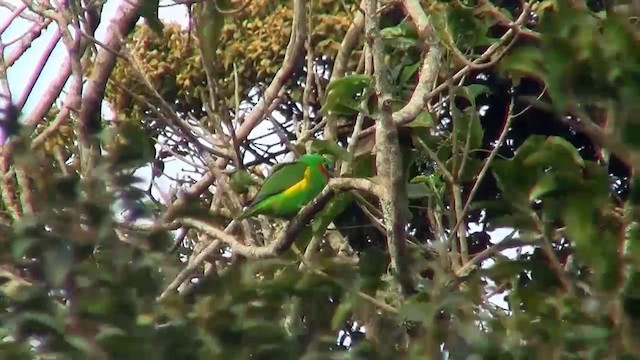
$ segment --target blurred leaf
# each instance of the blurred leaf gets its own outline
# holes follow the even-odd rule
[[[399,77],[399,85],[402,86],[407,84],[416,74],[421,65],[420,61],[415,63],[407,66],[404,66]]]
[[[12,256],[15,261],[18,261],[22,259],[30,249],[33,246],[38,243],[38,239],[34,237],[16,237],[12,242]]]
[[[355,304],[352,296],[349,296],[341,301],[334,313],[331,322],[331,328],[336,331],[341,329],[352,314],[353,308]]]
[[[546,136],[540,135],[533,135],[528,137],[516,151],[513,160],[521,163],[531,155],[542,149],[547,138]]]
[[[416,39],[420,38],[419,37],[414,25],[411,21],[403,20],[400,24],[391,27],[387,27],[380,30],[380,34],[383,39],[393,39],[399,37],[406,37]]]
[[[315,153],[319,153],[325,155],[331,155],[334,159],[339,160],[343,160],[348,158],[348,154],[347,150],[336,143],[336,142],[328,140],[313,139],[310,146],[311,152]]]
[[[461,6],[451,6],[447,8],[447,23],[450,33],[451,38],[455,45],[462,49],[469,49],[483,45],[489,45],[491,41],[487,36],[488,27],[477,18],[474,16],[472,8],[464,8]]]
[[[108,143],[112,146],[110,153],[116,165],[120,169],[136,168],[149,163],[155,159],[156,152],[154,143],[144,131],[141,124],[130,121],[124,121],[117,124],[117,126],[108,130],[110,139]]]
[[[59,243],[49,248],[44,254],[44,267],[46,276],[51,286],[55,288],[61,286],[70,272],[73,264],[73,254],[71,246],[65,243]]]
[[[421,183],[427,185],[428,189],[434,194],[442,194],[446,187],[446,184],[442,178],[440,174],[432,174],[428,176],[420,175],[415,177],[409,182],[414,184]]]
[[[552,136],[547,138],[541,148],[524,159],[523,158],[523,163],[528,166],[539,166],[544,167],[553,166],[559,169],[583,168],[585,165],[584,161],[575,147],[565,139],[556,136]]]
[[[462,183],[470,182],[474,181],[476,177],[480,172],[484,165],[484,161],[480,159],[473,157],[467,157],[463,171],[463,173],[459,175],[459,181]],[[454,170],[452,168],[453,162],[449,160],[446,164],[448,170],[450,171]]]
[[[419,44],[419,36],[412,22],[404,20],[398,25],[381,29],[380,34],[386,47],[390,48],[395,51],[400,50],[405,51]]]
[[[362,104],[367,102],[371,93],[371,89],[372,77],[368,75],[358,74],[343,77],[332,81],[327,87],[327,93],[325,101],[319,113],[326,115],[330,113],[348,115],[355,114],[361,111],[366,111]]]
[[[404,301],[400,309],[400,317],[406,321],[417,322],[421,322],[426,320],[430,314],[428,304],[424,302],[417,300],[420,299],[416,296],[415,296]]]
[[[37,332],[46,331],[52,331],[59,334],[63,333],[63,324],[57,319],[53,316],[44,313],[30,312],[24,312],[19,315],[19,320],[23,327],[29,331]]]
[[[469,142],[469,149],[472,150],[480,148],[484,134],[484,131],[481,124],[476,106],[476,97],[487,92],[488,88],[483,85],[474,84],[466,87],[457,87],[454,91],[454,95],[461,96],[472,104],[463,111],[460,111],[457,106],[454,106],[451,112],[453,116],[454,127],[457,139],[461,143],[465,146],[468,138]]]
[[[430,113],[426,111],[421,111],[418,115],[414,120],[402,126],[405,126],[403,127],[416,128],[430,128],[434,127],[434,122],[432,117]]]
[[[239,194],[244,194],[248,192],[251,186],[256,186],[260,185],[251,175],[248,171],[243,169],[235,172],[231,175],[230,180],[230,185],[233,191]]]
[[[140,8],[140,13],[141,17],[145,18],[147,24],[158,36],[162,36],[164,24],[159,20],[158,14],[159,0],[143,0],[142,4]]]
[[[410,199],[416,199],[425,198],[431,196],[432,194],[428,187],[428,186],[423,183],[410,183],[408,184],[407,185],[407,197]]]
[[[509,74],[513,78],[516,85],[518,84],[521,78],[529,76],[539,77],[543,77],[545,73],[544,62],[544,55],[538,48],[530,47],[520,47],[510,52],[498,66],[503,73]]]
[[[368,293],[374,292],[382,283],[381,277],[386,271],[388,262],[386,254],[378,248],[370,247],[363,252],[359,258],[358,265],[359,274],[362,280],[362,290]]]
[[[354,152],[354,158],[366,157],[368,155],[372,155],[375,143],[375,135],[373,134],[360,139],[359,140],[355,147]]]
[[[225,22],[224,14],[219,12],[216,6],[226,5],[228,1],[215,0],[216,2],[211,1],[198,3],[194,4],[194,13],[196,17],[197,24],[196,29],[199,41],[199,45],[205,66],[209,69],[216,63],[217,57],[216,53],[218,49],[221,40],[222,32]]]
[[[640,123],[630,122],[632,121],[626,121],[628,122],[623,122],[620,130],[622,142],[636,149],[640,149]]]
[[[581,178],[579,173],[561,172],[563,173],[553,172],[546,172],[539,180],[530,191],[529,200],[532,201],[547,196],[553,196],[560,193],[574,189],[581,184]]]

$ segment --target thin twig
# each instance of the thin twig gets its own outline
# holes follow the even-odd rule
[[[456,235],[459,227],[464,223],[465,215],[467,212],[483,180],[490,168],[494,158],[495,158],[500,148],[504,142],[510,129],[513,118],[512,113],[514,104],[514,100],[510,97],[510,101],[505,122],[499,137],[491,152],[485,161],[476,179],[473,187],[470,192],[467,200],[461,212],[461,217],[458,218],[454,226],[451,230],[451,234],[448,239],[447,243],[451,243]]]

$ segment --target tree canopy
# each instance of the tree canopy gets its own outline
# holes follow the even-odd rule
[[[640,128],[635,114],[640,100],[640,9],[635,2],[436,0],[173,0],[41,1],[0,2],[0,136],[0,357],[14,359],[413,359],[640,358],[640,234],[636,169],[640,164]],[[335,175],[321,194],[290,221],[263,216],[236,219],[277,165],[307,153],[320,153],[333,160]],[[44,92],[33,90],[57,45],[66,51]],[[33,76],[16,80],[11,71],[33,63]],[[180,10],[186,17],[173,24],[163,14]],[[18,26],[24,34],[14,39],[5,34]],[[37,49],[37,63],[24,54]]]

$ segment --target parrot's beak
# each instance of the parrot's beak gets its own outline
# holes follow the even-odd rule
[[[332,178],[335,177],[335,174],[333,166],[331,166],[321,165],[322,171],[328,178]]]

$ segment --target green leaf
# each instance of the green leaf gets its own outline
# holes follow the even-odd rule
[[[566,227],[566,232],[572,241],[579,259],[593,269],[596,277],[596,284],[603,288],[612,289],[616,287],[617,279],[618,257],[617,224],[607,223],[603,217],[599,215],[598,205],[591,197],[587,197],[581,194],[577,194],[567,199],[562,219]]]
[[[447,24],[453,41],[459,48],[468,49],[483,45],[488,45],[492,42],[487,36],[488,27],[479,20],[473,13],[473,8],[464,8],[457,6],[449,6],[447,9]]]
[[[472,157],[468,157],[466,160],[464,170],[463,168],[463,173],[459,175],[459,180],[463,183],[470,182],[474,180],[481,170],[484,165],[484,161],[480,159]],[[451,172],[450,166],[447,166]],[[447,161],[447,165],[451,164]]]
[[[462,97],[468,100],[472,105],[461,112],[456,106],[453,107],[452,112],[454,127],[458,141],[465,147],[468,138],[469,142],[469,149],[472,150],[479,148],[482,144],[482,140],[484,132],[479,117],[476,104],[476,97],[489,92],[488,87],[478,84],[474,84],[467,86],[454,88],[454,95]]]
[[[431,128],[434,126],[434,122],[432,117],[430,113],[426,111],[421,111],[418,115],[414,120],[410,122],[405,125],[403,125],[403,127],[414,128]]]
[[[121,169],[137,168],[149,163],[155,159],[156,153],[154,142],[145,132],[141,124],[131,121],[124,121],[119,123],[115,128],[111,129],[111,142],[113,150],[112,155],[113,160],[117,163],[117,167]]]
[[[421,64],[420,62],[417,62],[407,66],[404,66],[400,74],[399,79],[398,85],[401,86],[406,86],[407,84],[413,77],[417,72]]]
[[[471,85],[456,87],[453,90],[453,94],[456,96],[460,96],[466,99],[471,103],[471,107],[475,110],[477,108],[476,103],[476,98],[481,95],[490,93],[490,88],[485,85],[479,84],[471,84]]]
[[[462,88],[466,94],[467,99],[469,99],[474,105],[475,108],[476,106],[475,99],[479,96],[481,95],[490,94],[491,90],[488,86],[480,84],[470,84]]]
[[[590,325],[578,325],[568,332],[566,335],[567,338],[572,340],[587,341],[606,341],[612,333],[608,328]]]
[[[467,147],[467,141],[469,142],[468,146],[469,150],[479,149],[482,145],[482,141],[484,133],[479,117],[474,107],[473,109],[468,109],[464,112],[460,112],[458,109],[452,111],[453,116],[454,128],[457,138],[458,143],[459,141],[461,147]]]
[[[225,20],[224,14],[220,13],[216,7],[216,4],[225,5],[228,1],[214,0],[216,1],[207,1],[194,4],[194,12],[196,20],[196,31],[199,41],[199,45],[205,67],[212,70],[217,58],[216,53],[221,40],[222,30],[224,26]]]
[[[327,228],[337,215],[343,212],[348,205],[353,201],[353,196],[348,193],[340,193],[333,197],[323,209],[317,214],[316,219],[312,224],[313,234],[318,235],[324,234]]]
[[[415,184],[422,183],[426,185],[433,194],[439,194],[441,195],[446,187],[446,184],[442,178],[442,176],[438,174],[432,174],[427,176],[423,175],[419,175],[410,180],[410,183]]]
[[[522,77],[531,76],[540,78],[544,78],[546,72],[544,64],[544,53],[539,48],[533,47],[519,47],[511,52],[499,63],[498,68],[500,71],[511,76],[517,85]]]
[[[577,149],[569,142],[561,137],[551,136],[546,139],[541,149],[533,153],[529,156],[523,159],[523,163],[528,166],[536,166],[547,167],[551,166],[557,169],[574,168],[584,168],[585,164]]]
[[[26,327],[30,329],[45,329],[59,333],[63,333],[63,326],[60,321],[53,316],[45,313],[28,311],[29,312],[23,312],[19,315],[19,319],[22,324]]]
[[[230,185],[233,191],[239,194],[243,194],[248,192],[250,187],[259,185],[259,182],[254,179],[248,171],[243,169],[235,172],[231,175],[230,180]]]
[[[142,0],[142,4],[140,8],[140,13],[141,17],[145,18],[147,24],[158,36],[162,36],[163,32],[163,23],[159,20],[158,14],[159,0]]]
[[[311,152],[315,153],[319,153],[325,155],[329,155],[333,156],[337,160],[344,160],[348,158],[348,153],[346,149],[342,147],[334,141],[327,140],[313,139],[310,146]]]
[[[414,39],[418,39],[419,37],[415,27],[411,21],[404,20],[396,26],[388,27],[380,30],[380,34],[383,39],[393,39],[399,37],[406,37]]]
[[[532,201],[547,196],[559,195],[566,191],[577,189],[581,184],[581,180],[579,173],[559,172],[546,172],[530,191],[529,200]]]
[[[372,76],[360,74],[356,74],[334,80],[328,85],[326,99],[324,104],[320,110],[321,114],[326,115],[330,113],[335,114],[351,115],[362,111],[366,111],[366,104],[371,93]]]
[[[431,314],[432,307],[429,303],[425,302],[418,301],[417,296],[413,296],[404,301],[400,309],[400,317],[406,321],[421,322],[429,318]]]
[[[93,348],[89,341],[84,338],[80,336],[75,336],[71,335],[71,336],[67,335],[65,339],[68,344],[77,351],[79,351],[87,355],[92,353]]]
[[[351,315],[354,307],[354,300],[351,295],[341,301],[334,313],[331,322],[331,326],[332,330],[336,331],[342,329],[344,325]]]
[[[418,199],[427,197],[431,195],[432,195],[432,193],[427,185],[423,183],[410,183],[406,185],[407,193],[407,197],[410,199]]]
[[[50,283],[54,288],[62,285],[70,271],[73,264],[73,251],[70,245],[65,243],[59,243],[44,252],[44,263],[45,275]]]
[[[358,265],[359,274],[362,281],[362,287],[363,291],[370,293],[375,291],[382,283],[381,277],[386,271],[386,253],[376,247],[369,247],[359,256]]]
[[[39,242],[36,237],[30,237],[20,236],[13,240],[11,244],[12,256],[15,261],[20,261],[26,254],[31,248]]]
[[[521,163],[532,154],[538,151],[543,147],[547,137],[543,135],[530,135],[516,151],[513,160]]]
[[[640,149],[640,122],[624,121],[626,122],[622,122],[620,132],[621,136],[621,140],[624,144],[628,145],[632,148],[636,149]]]
[[[495,159],[492,165],[492,171],[499,187],[505,199],[511,200],[521,204],[524,202],[528,204],[529,192],[530,188],[536,183],[539,176],[540,171],[532,168],[526,167],[514,160]]]

